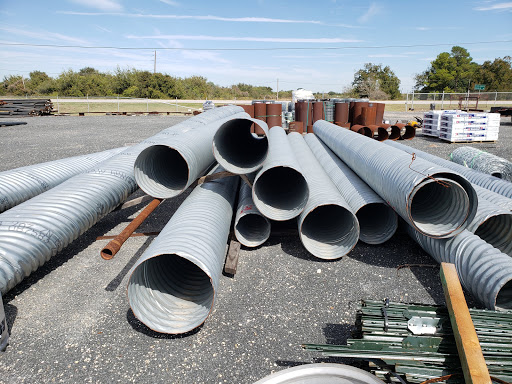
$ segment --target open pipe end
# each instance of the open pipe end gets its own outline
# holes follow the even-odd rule
[[[376,139],[379,141],[384,141],[388,139],[389,137],[389,135],[387,129],[380,127],[378,127],[377,132],[377,134]]]
[[[139,154],[134,165],[134,174],[137,183],[142,190],[151,196],[159,198],[169,198],[177,196],[187,188],[190,182],[189,166],[183,156],[176,150],[164,145],[155,145],[147,148]]]
[[[405,128],[405,132],[402,134],[401,139],[406,140],[412,140],[415,136],[416,134],[416,130],[413,126],[407,125],[403,128]]]
[[[108,247],[106,247],[102,249],[100,253],[101,257],[106,260],[110,260],[114,257],[117,252],[116,250]]]
[[[304,246],[310,253],[319,258],[329,260],[338,259],[347,254],[353,249],[359,238],[359,224],[357,219],[353,213],[341,206],[334,204],[328,204],[326,205],[318,206],[307,213],[300,224],[299,233],[302,242]]]
[[[512,256],[512,213],[503,213],[492,216],[480,224],[474,233],[482,239],[505,254]]]
[[[457,182],[449,178],[433,175],[432,178],[425,179],[415,187],[409,198],[408,206],[410,220],[419,232],[429,237],[436,238],[446,238],[455,236],[465,228],[474,208],[466,190]]]
[[[495,309],[498,310],[511,310],[512,308],[512,279],[505,284],[503,286],[499,291],[496,297],[495,302]]]
[[[389,127],[390,131],[389,136],[389,140],[395,141],[399,139],[400,137],[401,130],[399,127],[395,126],[391,126]]]
[[[213,152],[216,160],[225,170],[238,174],[245,174],[253,172],[261,167],[268,153],[268,140],[266,136],[260,137],[251,133],[250,128],[253,123],[260,125],[250,119],[240,118],[236,118],[228,121],[221,125],[214,136],[213,143]],[[265,123],[261,122],[260,128]]]
[[[134,315],[143,323],[151,329],[157,332],[171,334],[183,334],[201,326],[212,311],[215,293],[209,276],[198,266],[191,261],[175,254],[162,254],[144,261],[133,271],[128,284],[128,299]]]
[[[398,224],[398,219],[397,215],[393,209],[384,203],[371,203],[362,207],[357,211],[356,216],[359,222],[360,230],[359,239],[367,244],[382,244],[391,238],[397,230]]]
[[[254,213],[249,213],[240,217],[236,223],[234,229],[237,240],[246,247],[256,247],[266,242],[270,236],[271,230],[271,225],[269,220],[260,214]]]

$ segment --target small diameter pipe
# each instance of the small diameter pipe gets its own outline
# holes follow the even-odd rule
[[[329,260],[337,259],[349,253],[357,243],[359,236],[359,222],[347,203],[315,157],[300,133],[289,133],[288,138],[291,146],[307,181],[310,192],[308,202],[298,218],[299,236],[305,248],[316,257]]]
[[[226,170],[236,174],[246,174],[251,173],[257,170],[261,167],[267,156],[269,146],[268,137],[268,126],[264,121],[248,117],[232,119],[221,125],[213,137],[213,154],[218,163]],[[262,137],[252,134],[250,130],[253,123],[260,127],[265,135]]]
[[[381,127],[377,125],[371,125],[367,127],[370,128],[372,130],[374,138],[378,141],[384,141],[388,139],[389,138],[389,134],[386,128]],[[374,134],[377,133],[376,135]]]
[[[361,125],[354,125],[349,129],[351,130],[365,136],[369,137],[373,137],[373,133],[372,131],[369,127]]]
[[[108,260],[112,259],[117,253],[120,249],[124,243],[133,233],[147,218],[159,205],[163,200],[157,198],[147,205],[141,213],[118,235],[112,240],[101,250],[100,254],[103,259]]]
[[[298,216],[304,208],[308,200],[309,194],[308,184],[294,155],[285,132],[281,127],[276,126],[270,129],[268,133],[269,146],[268,155],[263,165],[262,169],[258,172],[253,185],[253,201],[260,212],[265,216],[273,220],[282,221],[288,220]]]
[[[238,241],[245,246],[250,247],[256,247],[264,243],[269,238],[271,231],[271,225],[269,220],[259,212],[252,199],[252,188],[246,183],[242,181],[240,189],[238,205],[235,219],[234,228],[235,235]]]
[[[304,137],[306,142],[325,171],[329,176],[356,215],[359,223],[360,229],[359,239],[368,244],[382,244],[391,238],[397,230],[398,224],[398,218],[393,209],[362,180],[341,160],[314,134],[309,134]]]

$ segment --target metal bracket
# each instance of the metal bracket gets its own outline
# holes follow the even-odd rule
[[[415,335],[430,335],[434,334],[441,329],[440,323],[440,319],[438,318],[424,317],[414,316],[409,319],[407,324],[408,330],[412,332]]]
[[[387,332],[388,330],[389,324],[387,312],[387,308],[389,307],[389,298],[386,298],[384,301],[384,305],[381,309],[382,313],[384,317],[384,332]]]

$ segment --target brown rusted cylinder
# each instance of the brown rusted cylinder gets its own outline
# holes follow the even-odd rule
[[[314,133],[313,130],[313,125],[308,125],[307,128],[307,133]]]
[[[246,113],[250,115],[250,117],[254,118],[254,111],[255,109],[253,104],[249,105],[246,104],[242,105],[238,105],[243,108]],[[253,134],[255,130],[255,125],[253,124],[252,123],[250,130]]]
[[[369,102],[350,102],[351,105],[349,113],[350,115],[350,121],[352,125],[364,125],[362,119],[362,108],[364,107],[368,107]]]
[[[394,141],[399,139],[400,137],[400,128],[396,127],[398,126],[387,124],[380,124],[379,126],[387,130],[389,136],[388,139]]]
[[[391,126],[392,131],[394,129],[398,134],[398,138],[396,139],[392,139],[393,140],[401,139],[401,138],[405,133],[405,128],[406,124],[400,123],[396,123]],[[392,135],[389,135],[394,137],[393,132],[392,133]],[[391,136],[390,138],[391,140]]]
[[[324,103],[321,101],[317,101],[313,102],[313,123],[314,123],[318,120],[324,120]]]
[[[254,118],[266,122],[266,104],[264,103],[255,103],[254,106]],[[255,125],[254,129],[256,134],[261,135],[265,135],[265,132],[257,125]]]
[[[380,125],[383,123],[383,119],[385,108],[385,103],[373,103],[373,104],[376,108],[376,115],[375,124]]]
[[[335,121],[340,123],[341,124],[345,124],[349,122],[349,103],[335,103]]]
[[[361,125],[353,125],[349,128],[353,131],[371,138],[373,137],[373,133],[369,127]]]
[[[415,137],[416,131],[415,127],[409,125],[405,125],[405,132],[403,132],[400,138],[400,140],[411,140]]]
[[[118,235],[112,240],[102,249],[100,253],[102,258],[106,260],[112,259],[120,249],[124,243],[133,233],[147,218],[158,206],[161,203],[162,199],[155,198],[152,202],[148,204],[140,214]]]
[[[312,103],[308,101],[303,101],[301,102],[300,111],[300,121],[302,121],[304,127],[307,127],[308,125],[312,125]]]
[[[282,106],[279,102],[279,104],[266,104],[266,111],[267,121],[266,121],[269,128],[269,129],[275,126],[282,126]]]
[[[301,102],[296,102],[295,105],[295,121],[302,121],[301,118],[301,106],[302,106]]]
[[[303,123],[300,121],[294,121],[289,123],[289,132],[296,132],[302,134],[303,132]]]
[[[387,129],[377,125],[371,125],[367,127],[370,128],[372,130],[373,136],[376,140],[380,141],[384,141],[388,139],[389,135]]]
[[[372,106],[367,106],[369,107],[364,107],[362,108],[361,117],[362,125],[368,126],[372,125],[372,126],[376,124],[376,107]]]

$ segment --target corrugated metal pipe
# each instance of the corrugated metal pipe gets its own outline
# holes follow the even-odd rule
[[[237,118],[226,122],[220,126],[213,139],[213,151],[216,161],[228,171],[238,174],[248,174],[260,169],[267,155],[269,145],[267,137],[268,131],[268,125],[263,121],[247,117],[245,118]],[[257,125],[264,134],[263,138],[251,133],[250,128],[253,123]]]
[[[73,177],[54,188],[0,214],[0,291],[4,294],[37,269],[115,208],[137,189],[133,173],[133,166],[136,156],[149,144],[141,143],[126,150],[99,164],[87,172]]]
[[[323,121],[317,121],[314,126],[315,134],[397,212],[405,220],[425,235],[437,238],[451,237],[461,232],[475,216],[478,204],[476,193],[469,182],[459,175],[422,159],[414,159],[409,155],[373,140]]]
[[[308,184],[294,155],[285,132],[281,127],[276,126],[270,129],[267,136],[269,141],[269,145],[268,154],[262,168],[258,173],[253,184],[253,201],[260,212],[265,216],[273,220],[282,221],[288,220],[298,216],[304,208],[308,200],[309,194]]]
[[[456,149],[450,154],[450,160],[456,163],[486,174],[511,182],[512,180],[512,162],[509,161],[503,158],[472,147],[463,146]]]
[[[131,270],[127,290],[129,303],[135,316],[148,327],[158,332],[172,334],[186,333],[200,326],[211,313],[226,253],[226,245],[229,233],[239,177],[232,176],[204,183],[196,187],[174,214],[159,236],[154,240]],[[223,167],[217,167],[217,171],[221,171]]]
[[[309,192],[309,198],[305,207],[298,218],[299,236],[304,246],[310,253],[319,258],[328,260],[337,259],[349,253],[357,243],[359,236],[359,222],[347,203],[315,157],[300,133],[290,133],[288,137],[291,147],[307,181]]]
[[[428,253],[439,263],[446,262],[455,264],[461,283],[482,306],[494,310],[512,310],[512,258],[496,249],[476,235],[466,230],[455,237],[448,239],[435,239],[424,236],[407,224],[406,229],[410,236]]]
[[[393,147],[409,153],[414,153],[419,157],[441,166],[452,170],[459,173],[472,183],[512,199],[512,183],[487,174],[482,173],[453,162],[438,157],[408,146],[398,143],[386,141],[387,144]]]
[[[245,246],[250,247],[256,247],[264,243],[269,238],[271,231],[271,224],[269,220],[259,212],[252,199],[252,188],[246,183],[242,181],[240,188],[237,208],[234,226],[234,232],[238,241]]]
[[[512,199],[509,198],[482,187],[475,184],[471,184],[477,193],[479,199],[482,198],[506,210],[512,211]]]
[[[363,181],[324,144],[318,137],[313,134],[306,134],[305,140],[324,170],[329,176],[356,215],[359,223],[360,230],[359,239],[368,244],[381,244],[390,239],[396,231],[398,224],[398,219],[394,210]]]
[[[123,151],[127,148],[125,147],[85,155],[77,156],[18,168],[8,171],[0,172],[0,213],[9,209],[19,204],[52,188],[73,176],[86,171],[101,162]]]
[[[140,188],[151,196],[163,199],[177,196],[185,190],[198,178],[204,174],[215,161],[212,149],[213,136],[219,127],[228,120],[249,117],[240,106],[229,106],[209,110],[188,120],[181,124],[176,125],[152,137],[153,144],[140,153],[135,162],[135,178]],[[203,114],[210,118],[205,120]],[[202,116],[202,120],[197,119]]]

